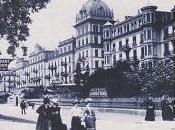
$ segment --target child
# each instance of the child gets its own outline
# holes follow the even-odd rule
[[[87,109],[86,114],[84,120],[85,122],[86,130],[96,130],[96,118],[94,113],[93,110],[89,111]]]

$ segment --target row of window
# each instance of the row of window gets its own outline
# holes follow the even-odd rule
[[[72,51],[72,45],[66,45],[68,46],[60,47],[60,48],[57,52],[58,54],[62,54]]]
[[[140,27],[143,23],[150,22],[154,21],[154,14],[152,13],[146,13],[148,14],[144,14],[143,17],[139,18],[140,19],[133,20],[129,22],[118,26],[112,29],[111,33],[112,37],[113,37],[129,32],[136,29]],[[103,37],[106,38],[110,36],[110,31],[108,30],[104,30],[103,33]]]
[[[30,57],[30,62],[31,64],[39,61],[43,60],[43,55],[45,54],[42,53],[40,54],[38,54],[34,56],[31,58]]]
[[[78,28],[77,29],[77,36],[83,35],[89,32],[90,31],[95,33],[99,33],[102,32],[103,28],[103,26],[101,25],[95,24],[91,24],[91,28],[89,31],[88,27],[88,24],[85,25]]]

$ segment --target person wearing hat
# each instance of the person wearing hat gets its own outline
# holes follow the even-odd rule
[[[57,101],[58,100],[54,100],[54,99],[50,101],[52,105],[49,107],[49,110],[51,114],[50,116],[51,122],[51,130],[67,130],[67,126],[66,125],[62,123],[62,121],[60,113],[61,107],[59,107],[59,105]]]
[[[171,105],[169,101],[169,97],[166,95],[165,95],[161,98],[163,99],[161,103],[162,113],[162,119],[165,121],[172,121],[174,119],[173,116],[173,112],[171,108]]]
[[[35,111],[39,114],[36,126],[36,130],[50,130],[51,128],[51,122],[49,118],[49,114],[48,109],[50,104],[50,100],[48,98],[44,98],[43,103],[43,105],[42,105]]]
[[[84,128],[81,124],[82,120],[81,122],[81,117],[83,116],[83,112],[81,108],[79,106],[80,102],[78,100],[73,103],[74,106],[71,110],[71,114],[70,112],[71,118],[71,130],[83,130]]]
[[[175,100],[174,98],[171,102],[171,105],[173,113],[173,118],[175,118]]]
[[[152,97],[149,97],[145,103],[146,107],[146,112],[145,121],[155,121],[155,115],[154,111],[155,109],[155,105],[152,99]]]

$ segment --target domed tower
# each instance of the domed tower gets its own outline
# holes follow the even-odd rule
[[[102,41],[103,31],[103,25],[108,21],[110,21],[112,24],[114,21],[114,17],[113,10],[105,3],[101,0],[88,0],[83,6],[80,10],[76,16],[76,25],[74,26],[76,30],[76,44],[75,59],[75,63],[80,62],[81,62],[81,67],[84,68],[89,67],[91,73],[96,69],[100,67],[103,67],[104,62],[103,60],[104,58],[103,53],[104,53]]]

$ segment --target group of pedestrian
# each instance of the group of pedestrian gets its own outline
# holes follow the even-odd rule
[[[74,106],[71,110],[71,118],[72,116],[71,123],[71,130],[96,130],[96,119],[95,112],[89,107],[89,103],[87,101],[87,104],[84,110],[82,110],[79,106],[80,102],[79,101],[75,101],[77,102],[74,102]]]
[[[43,103],[36,111],[39,114],[36,127],[36,130],[67,130],[67,125],[62,122],[61,115],[60,113],[61,107],[59,107],[58,103],[48,99],[49,98],[44,98]],[[96,120],[94,111],[90,109],[89,104],[83,109],[78,105],[80,105],[80,101],[76,101],[72,103],[74,104],[74,105],[70,112],[71,122],[71,126],[70,130],[96,130],[95,125]]]
[[[163,120],[166,121],[173,121],[175,117],[175,102],[174,98],[172,101],[170,101],[168,96],[163,96],[161,103],[162,117]],[[152,98],[150,96],[145,103],[146,107],[146,113],[145,120],[148,121],[155,121],[155,111],[154,113],[155,107],[155,103],[154,103]]]

